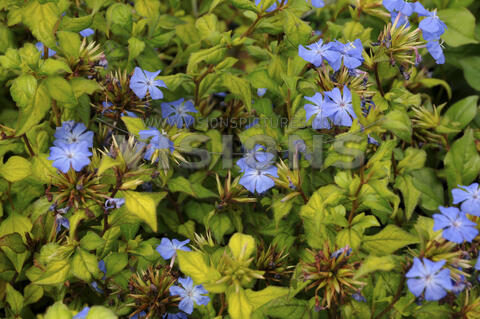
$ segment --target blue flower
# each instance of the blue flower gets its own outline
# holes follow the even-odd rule
[[[111,102],[103,101],[102,104],[102,114],[107,113],[111,113],[113,112],[112,108],[113,104]]]
[[[37,49],[41,54],[41,57],[45,56],[44,55],[44,46],[42,42],[37,42],[35,45]],[[53,49],[48,48],[48,57],[50,57],[56,54],[56,51],[52,50]]]
[[[413,4],[413,11],[419,16],[428,16],[432,13],[431,12],[425,9],[423,5],[419,2],[418,1],[414,3]]]
[[[50,148],[50,155],[47,159],[54,161],[52,165],[64,173],[67,173],[71,167],[77,172],[82,170],[86,166],[91,162],[89,158],[92,154],[89,150],[86,142],[80,142],[82,143],[66,144],[61,144]]]
[[[323,5],[325,5],[323,0],[311,0],[311,5],[316,8],[321,8],[325,6]],[[307,2],[310,0],[306,0]]]
[[[443,229],[443,238],[455,243],[459,244],[465,241],[470,242],[477,236],[479,232],[476,228],[476,223],[470,221],[462,211],[455,207],[444,207],[440,206],[439,209],[442,214],[434,214],[433,217],[434,221],[434,225],[433,230],[436,231]]]
[[[99,293],[102,294],[105,292],[99,287],[97,282],[95,281],[94,280],[91,284],[92,288]]]
[[[419,297],[425,289],[425,299],[428,301],[433,301],[441,299],[448,293],[444,289],[450,290],[453,288],[450,276],[450,270],[446,268],[442,269],[446,262],[445,260],[434,262],[426,258],[423,258],[423,264],[421,260],[415,257],[413,264],[409,271],[406,274],[408,288],[417,297]]]
[[[174,147],[173,142],[168,139],[165,135],[161,134],[158,130],[154,128],[150,128],[149,130],[143,130],[139,132],[140,139],[149,140],[149,143],[146,148],[147,149],[144,158],[151,161],[153,154],[158,150],[169,150],[172,152],[174,151]]]
[[[191,241],[188,239],[184,241],[180,241],[176,239],[171,240],[167,238],[162,238],[161,241],[160,245],[157,246],[156,249],[162,257],[163,259],[168,260],[172,258],[176,253],[177,250],[187,251],[191,251],[191,249],[190,248],[185,246],[187,244]]]
[[[339,55],[337,51],[333,47],[333,43],[329,43],[323,44],[323,40],[320,39],[319,41],[309,45],[305,47],[299,44],[298,51],[298,55],[306,61],[312,63],[316,67],[321,66],[324,59],[328,61],[331,65],[339,59]]]
[[[180,99],[172,102],[161,103],[162,113],[162,117],[167,120],[168,125],[174,125],[178,128],[182,128],[184,124],[187,128],[191,126],[194,121],[194,117],[187,112],[196,113],[198,112],[194,106],[192,101],[184,101],[184,97]]]
[[[165,84],[162,80],[154,80],[159,75],[161,71],[151,72],[144,70],[140,69],[139,67],[135,67],[134,72],[130,80],[130,87],[137,96],[138,98],[142,99],[147,95],[147,90],[153,100],[154,100],[163,98],[163,94],[159,87],[167,88]]]
[[[134,315],[128,318],[131,319],[139,319],[147,317],[145,316],[147,315],[145,311],[141,311],[141,312]]]
[[[475,267],[474,265],[475,270],[480,270],[480,257],[478,257],[476,262]]]
[[[366,299],[361,293],[357,292],[357,293],[352,294],[352,298],[357,301],[360,302],[364,302],[368,301]]]
[[[267,90],[266,88],[258,88],[257,90],[257,94],[259,97],[263,97],[265,94]]]
[[[63,144],[86,143],[88,147],[93,147],[93,139],[94,133],[91,131],[87,131],[86,126],[82,123],[77,123],[74,121],[64,121],[61,127],[57,127],[54,136],[57,139],[52,143],[56,146]]]
[[[405,26],[409,26],[409,21],[407,16],[401,13],[395,12],[395,11],[391,13],[391,21],[392,25],[394,24],[398,17],[398,21],[397,21],[395,26],[397,27],[405,25]]]
[[[338,41],[335,41],[332,46],[332,47],[337,53],[334,60],[327,60],[334,70],[337,71],[340,69],[342,60],[345,67],[350,69],[354,69],[362,65],[364,59],[362,55],[363,50],[363,46],[360,39],[357,39],[351,42],[344,44]]]
[[[248,121],[250,122],[246,125],[245,126],[244,128],[247,129],[251,128],[251,127],[255,126],[259,123],[259,119],[258,118],[254,118],[252,121]]]
[[[444,22],[440,20],[435,11],[430,13],[430,15],[424,18],[419,24],[419,28],[422,30],[423,38],[427,41],[440,39],[440,36],[444,33],[447,28]]]
[[[459,280],[454,280],[453,282],[452,289],[451,291],[456,295],[457,295],[462,291],[464,290],[467,285],[467,282],[464,275],[460,275],[460,276]]]
[[[56,233],[60,232],[62,227],[66,228],[64,229],[68,229],[70,228],[70,224],[68,218],[65,217],[61,214],[63,214],[67,211],[65,210],[58,210],[58,212],[55,217],[56,223]]]
[[[188,318],[186,314],[182,312],[178,312],[180,313],[167,313],[163,315],[163,319],[186,319]]]
[[[105,263],[103,259],[98,262],[98,267],[99,269],[104,275],[102,279],[103,280],[107,279],[106,278],[106,275],[107,271]]]
[[[94,30],[90,28],[87,28],[79,32],[82,37],[87,37],[92,35],[96,32]]]
[[[349,256],[352,252],[352,249],[350,247],[346,246],[344,247],[339,249],[332,253],[330,257],[333,258],[337,258],[342,254],[345,252],[345,256]]]
[[[125,201],[125,199],[123,198],[109,198],[111,199],[107,199],[105,203],[105,208],[108,209],[117,209],[124,205]]]
[[[452,189],[453,203],[454,205],[461,203],[461,210],[466,213],[476,216],[480,216],[480,189],[478,183],[474,183],[468,186],[457,185],[459,188]]]
[[[266,168],[270,166],[274,163],[274,159],[275,155],[269,152],[264,152],[264,146],[257,144],[253,149],[245,153],[244,157],[238,160],[236,164],[240,167],[240,172],[244,172],[248,169],[261,169]]]
[[[336,87],[331,91],[325,93],[326,98],[324,104],[325,113],[329,115],[335,125],[346,126],[352,126],[352,118],[356,118],[356,115],[353,109],[351,92],[349,90],[347,86],[343,86],[343,95],[337,87]]]
[[[403,0],[383,0],[383,4],[386,9],[391,13],[396,12],[402,13],[404,15],[408,17],[409,16],[413,13],[414,7],[412,3],[406,2]]]
[[[243,176],[240,178],[239,183],[252,193],[258,192],[259,194],[263,193],[274,186],[276,182],[269,176],[277,177],[278,179],[277,167],[273,165],[265,168],[256,168],[246,167]]]
[[[437,64],[443,64],[445,63],[445,59],[443,51],[439,41],[435,41],[433,40],[427,42],[426,47],[430,54],[435,60]]]
[[[368,144],[379,145],[378,141],[374,138],[369,135],[368,134],[367,142]]]
[[[205,290],[202,285],[193,286],[193,280],[189,277],[184,278],[179,278],[178,281],[183,287],[177,286],[173,286],[169,288],[171,296],[180,296],[181,300],[179,304],[179,309],[187,314],[191,314],[193,311],[194,302],[198,305],[206,305],[210,302],[210,298],[208,296],[204,296],[204,294],[208,294],[208,291]]]
[[[314,115],[314,119],[312,123],[312,129],[330,129],[331,125],[328,119],[329,116],[335,113],[335,110],[331,108],[329,109],[326,108],[324,103],[323,96],[318,92],[311,97],[303,97],[314,104],[305,104],[304,108],[306,112],[306,121],[308,122]]]
[[[72,318],[74,319],[85,319],[87,316],[90,309],[87,305],[86,307],[85,307]]]

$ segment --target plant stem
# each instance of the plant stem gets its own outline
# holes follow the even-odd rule
[[[22,138],[24,141],[29,152],[32,158],[33,157],[35,156],[35,154],[27,137],[25,133],[22,136]]]
[[[209,67],[199,76],[195,79],[194,80],[195,85],[194,100],[194,105],[198,107],[199,105],[200,100],[199,93],[199,85],[200,85],[202,80],[210,73],[212,73],[214,69],[214,65],[209,65]]]
[[[377,87],[382,97],[384,97],[385,93],[384,95],[383,87],[382,87],[378,71],[378,63],[375,63],[374,66],[374,70],[376,81]]]
[[[52,102],[52,110],[54,114],[55,118],[56,126],[61,126],[61,116],[59,111],[57,107],[56,101],[54,99]]]
[[[400,299],[404,286],[405,282],[404,277],[404,272],[402,272],[402,279],[398,287],[394,297],[393,299],[388,306],[381,311],[378,315],[374,317],[372,316],[373,319],[380,319],[384,317],[393,307],[398,300]]]

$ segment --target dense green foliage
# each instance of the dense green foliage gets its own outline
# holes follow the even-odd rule
[[[439,214],[439,206],[453,206],[452,189],[478,182],[480,167],[480,114],[477,95],[480,90],[480,27],[474,18],[480,15],[480,2],[472,0],[421,0],[424,7],[436,14],[448,27],[441,37],[446,63],[430,56],[418,25],[426,17],[413,13],[408,27],[398,25],[380,0],[325,0],[323,8],[311,1],[239,0],[26,0],[2,0],[0,35],[0,269],[0,318],[70,319],[88,305],[86,318],[174,318],[171,314],[186,310],[179,296],[170,292],[180,278],[188,277],[208,291],[209,302],[196,302],[190,318],[480,318],[480,291],[476,266],[480,237],[455,244],[442,230],[434,231],[434,214]],[[464,285],[462,290],[449,289],[442,298],[416,297],[406,276],[416,257],[444,263],[453,284]],[[346,60],[334,70],[332,62],[308,63],[299,48],[321,40],[325,43],[361,41],[358,69],[348,69]],[[319,128],[308,118],[308,98],[319,92],[326,100],[334,89],[351,92],[351,113],[336,124],[333,116]],[[82,165],[70,167],[69,157],[54,160],[54,153],[76,144],[60,143],[66,123],[83,123],[93,137],[93,145],[81,146]],[[260,184],[246,185],[249,169],[235,163],[257,144],[278,155],[274,160],[253,159],[269,165]],[[175,125],[166,118],[164,103],[183,99],[192,103],[184,122],[193,117],[195,122]],[[189,244],[166,259],[160,245],[162,238],[190,240]],[[162,73],[143,83],[144,71]],[[480,211],[465,211],[476,224]],[[139,94],[144,85],[150,85],[148,93]],[[116,207],[110,198],[124,199]]]

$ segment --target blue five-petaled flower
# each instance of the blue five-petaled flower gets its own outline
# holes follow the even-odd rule
[[[477,236],[479,232],[476,228],[477,224],[469,220],[464,213],[455,207],[444,207],[440,206],[439,209],[442,214],[433,214],[434,224],[433,231],[443,230],[442,237],[452,242],[459,244],[463,243],[465,241],[470,242]]]
[[[185,125],[188,129],[194,122],[194,117],[188,113],[196,113],[198,112],[194,106],[192,101],[186,101],[182,98],[172,102],[165,102],[161,104],[162,113],[162,117],[167,120],[167,124],[181,128]]]
[[[347,86],[343,86],[343,95],[340,91],[336,86],[333,90],[325,92],[325,97],[324,105],[325,113],[329,115],[335,125],[346,126],[352,126],[352,119],[357,118],[352,105],[352,96]]]
[[[468,186],[458,185],[458,188],[453,189],[452,192],[453,200],[453,204],[461,204],[461,210],[466,213],[476,216],[480,216],[480,189],[478,183],[474,183]]]
[[[163,259],[168,260],[175,256],[177,250],[187,251],[191,251],[190,247],[185,246],[191,241],[188,239],[184,241],[180,241],[176,239],[171,240],[167,238],[162,238],[161,241],[160,245],[157,246],[156,249],[162,257]]]
[[[72,318],[74,319],[85,319],[87,316],[90,310],[90,307],[87,306],[85,307]]]
[[[193,311],[194,303],[198,305],[206,305],[210,302],[210,298],[208,296],[204,296],[204,294],[208,294],[208,291],[205,290],[202,285],[193,286],[193,280],[189,277],[185,278],[179,278],[178,281],[182,287],[178,286],[173,286],[169,288],[171,296],[180,296],[181,300],[179,304],[179,309],[190,315]]]
[[[53,161],[53,167],[58,169],[64,173],[67,173],[71,167],[76,171],[80,171],[86,166],[90,163],[89,157],[93,154],[89,151],[87,142],[80,142],[82,143],[66,144],[64,143],[50,148],[50,155],[48,159]]]
[[[83,142],[87,143],[88,147],[93,147],[93,139],[94,133],[91,131],[87,131],[86,126],[82,123],[77,123],[73,121],[64,121],[61,127],[57,127],[54,136],[56,138],[52,145],[57,146],[63,144],[68,144],[79,143]]]
[[[240,178],[239,183],[252,193],[256,192],[260,194],[263,193],[274,186],[275,182],[272,177],[278,178],[277,167],[273,165],[274,154],[262,151],[262,145],[256,145],[254,149],[249,152],[242,158],[237,161],[237,164],[240,168],[240,172],[244,173],[242,177]]]
[[[90,28],[87,28],[83,30],[78,33],[83,37],[87,37],[94,34],[95,32],[94,30]]]
[[[160,74],[161,70],[154,72],[150,72],[142,69],[138,67],[135,67],[134,72],[130,80],[130,87],[135,94],[136,94],[138,98],[142,99],[146,96],[147,92],[149,93],[151,98],[154,100],[163,98],[163,93],[160,89],[160,87],[167,88],[166,84],[161,80],[154,80]]]
[[[331,125],[329,120],[329,116],[333,114],[333,109],[326,110],[324,106],[324,101],[323,97],[321,93],[317,92],[311,97],[305,96],[305,99],[313,103],[314,104],[305,104],[304,108],[306,112],[306,117],[307,123],[313,116],[314,118],[312,124],[312,129],[330,129]]]
[[[426,258],[423,258],[423,264],[420,259],[415,257],[411,269],[406,273],[407,281],[407,285],[410,291],[417,297],[421,296],[425,290],[425,299],[428,301],[433,301],[441,299],[447,294],[446,290],[450,290],[453,288],[452,281],[450,277],[450,270],[446,268],[442,269],[446,262],[445,260],[434,262]]]

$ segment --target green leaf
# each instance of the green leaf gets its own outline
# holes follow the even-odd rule
[[[15,315],[19,315],[23,307],[24,302],[24,298],[23,295],[16,290],[8,283],[6,285],[6,295],[5,293],[6,300]]]
[[[158,17],[160,12],[160,1],[158,0],[136,0],[135,3],[135,9],[138,14],[145,17],[154,19]]]
[[[15,252],[19,254],[25,252],[26,248],[23,242],[22,236],[20,234],[16,233],[11,233],[0,237],[0,246],[5,246],[9,248]]]
[[[0,165],[0,176],[10,182],[16,182],[21,180],[31,175],[32,170],[32,166],[30,162],[24,158],[19,156],[11,156],[5,164]]]
[[[43,270],[35,269],[37,271],[36,275],[39,277],[33,278],[28,277],[34,284],[41,285],[54,285],[63,284],[67,280],[70,270],[70,260],[64,260],[58,261],[50,262],[44,272]]]
[[[54,34],[55,25],[59,20],[61,13],[55,2],[47,2],[43,4],[37,1],[31,1],[23,10],[23,21],[28,27],[36,38],[49,48],[56,47],[56,40]]]
[[[358,249],[358,247],[360,247],[362,239],[362,234],[360,234],[356,229],[350,228],[349,228],[341,230],[337,235],[336,238],[336,244],[340,247],[344,247],[348,245],[350,247],[354,250]]]
[[[414,210],[418,203],[422,194],[414,185],[413,178],[409,175],[398,175],[395,181],[395,187],[399,189],[402,193],[403,201],[405,209],[405,213],[406,221],[410,219],[412,215]]]
[[[202,284],[208,282],[209,277],[208,276],[211,269],[206,263],[202,253],[197,251],[192,251],[188,252],[179,250],[177,250],[177,257],[181,271],[186,275],[192,278],[194,282]]]
[[[445,81],[440,79],[432,78],[424,78],[419,81],[428,88],[431,88],[439,85],[445,88],[446,91],[449,99],[451,99],[452,95],[452,90],[449,84]]]
[[[256,249],[256,245],[255,240],[252,236],[239,233],[235,233],[230,239],[228,246],[233,255],[235,259],[240,260],[245,260],[249,258]]]
[[[28,107],[26,106],[30,103],[34,96],[37,88],[37,81],[34,76],[29,74],[25,74],[18,77],[14,80],[10,89],[10,92],[13,99],[17,104],[21,108]]]
[[[153,231],[157,232],[157,220],[156,207],[161,200],[166,196],[166,192],[154,193],[143,193],[131,191],[121,191],[120,194],[121,197],[125,198],[125,205],[127,210],[131,213],[135,215],[145,222]]]
[[[120,3],[115,3],[109,7],[106,13],[106,18],[107,24],[110,28],[114,34],[125,36],[130,34],[132,29],[132,8],[126,4]]]
[[[293,200],[289,200],[285,202],[283,202],[280,200],[275,200],[272,205],[272,207],[274,215],[275,226],[278,228],[281,219],[285,216],[291,211],[293,204]]]
[[[419,169],[423,168],[426,160],[427,159],[427,155],[425,151],[421,149],[417,149],[412,147],[406,149],[404,158],[398,163],[397,168],[399,172],[408,172]]]
[[[187,68],[187,74],[190,75],[197,73],[199,69],[201,61],[207,64],[216,64],[223,60],[227,51],[225,47],[221,45],[217,45],[210,48],[197,51],[192,53],[189,58]]]
[[[408,115],[405,111],[401,110],[393,110],[388,113],[385,117],[385,119],[382,124],[384,128],[392,132],[399,137],[407,142],[411,142],[412,134],[412,126],[411,121]]]
[[[47,309],[47,311],[44,317],[44,319],[72,319],[73,316],[67,306],[65,305],[60,301],[58,301]]]
[[[20,136],[28,131],[40,122],[49,111],[50,111],[51,105],[50,106],[51,100],[48,91],[45,85],[41,84],[37,89],[32,101],[26,108],[20,110],[18,116],[17,123],[16,136]]]
[[[142,53],[145,48],[145,43],[139,39],[134,37],[133,37],[128,40],[128,47],[129,55],[128,60],[131,61],[136,58]]]
[[[117,319],[118,317],[109,309],[103,306],[94,306],[92,307],[91,307],[86,317],[86,319],[100,319],[98,318],[105,319]]]
[[[255,5],[253,1],[247,0],[229,0],[230,3],[237,8],[245,10],[247,10],[255,12],[259,12],[258,8]]]
[[[25,287],[24,292],[24,306],[35,303],[43,296],[44,292],[42,287],[33,284],[29,284]]]
[[[85,282],[89,282],[93,279],[99,277],[100,271],[98,267],[98,261],[95,255],[93,255],[81,248],[77,248],[76,254],[74,256],[72,260],[71,265],[72,274],[78,278],[85,281]]]
[[[124,122],[126,126],[128,131],[132,134],[136,136],[138,136],[139,131],[144,130],[148,129],[147,128],[142,120],[143,119],[133,117],[123,116],[121,118],[123,122]]]
[[[85,249],[88,250],[94,250],[105,244],[105,240],[95,233],[91,231],[88,231],[86,235],[81,238],[80,242],[80,246]]]
[[[447,29],[443,35],[441,36],[444,41],[445,39],[446,44],[450,46],[456,47],[467,44],[474,43],[478,43],[475,37],[475,16],[466,8],[459,7],[455,8],[440,10],[437,13],[439,18],[447,24]]]
[[[33,226],[30,220],[26,217],[20,214],[16,213],[11,213],[6,219],[1,222],[0,227],[0,237],[8,234],[17,233],[21,235],[23,240],[25,240],[25,234],[31,230]]]
[[[370,236],[364,236],[362,244],[363,248],[372,254],[377,255],[388,255],[405,246],[419,242],[418,238],[411,234],[394,225],[388,225],[378,233],[374,235]]]
[[[396,264],[395,259],[391,256],[383,256],[379,257],[375,256],[368,256],[362,263],[359,269],[355,273],[355,279],[359,278],[368,274],[379,271],[389,271],[395,268]]]
[[[468,185],[474,181],[478,176],[480,169],[480,156],[476,148],[475,140],[472,129],[465,130],[465,132],[463,137],[455,141],[446,155],[444,159],[445,169],[448,184],[450,189],[455,187],[458,185]]]
[[[480,92],[480,57],[476,56],[467,57],[461,58],[459,62],[463,70],[465,79],[470,86],[476,90]]]
[[[254,310],[262,306],[275,299],[288,295],[289,291],[289,288],[285,287],[269,286],[259,291],[254,291],[249,289],[245,290],[246,296],[252,306]]]
[[[39,71],[40,74],[49,76],[50,75],[57,75],[61,73],[67,72],[68,73],[72,73],[72,71],[68,65],[64,62],[60,60],[54,59],[49,58],[49,59],[43,61],[40,66]]]
[[[68,81],[61,77],[57,76],[46,78],[45,82],[46,86],[51,97],[59,102],[63,103],[67,106],[72,107],[77,104],[77,100],[74,93],[73,89],[71,85]]]
[[[113,252],[104,258],[105,264],[105,266],[107,270],[107,277],[110,277],[118,273],[124,269],[127,266],[128,262],[128,255],[125,253],[119,253]]]
[[[460,129],[464,129],[475,117],[477,113],[478,96],[469,96],[457,102],[448,108],[444,116],[447,117],[452,125],[456,128]],[[480,58],[479,60],[479,68],[480,66]],[[480,85],[479,88],[480,91]]]
[[[235,287],[231,286],[227,291],[226,295],[227,299],[228,307],[228,313],[232,319],[250,319],[250,316],[253,310],[253,307],[246,295],[245,290],[242,288],[235,290]]]
[[[78,99],[81,95],[86,94],[91,95],[95,92],[101,90],[101,88],[99,84],[94,80],[89,80],[84,78],[74,77],[70,82],[72,88],[74,93],[74,97]]]
[[[32,158],[32,175],[37,181],[42,183],[47,184],[52,182],[52,178],[57,174],[57,170],[52,166],[52,162],[46,158],[50,155],[41,153],[43,154],[38,154]]]
[[[168,188],[172,193],[177,192],[181,192],[189,195],[194,197],[198,197],[194,190],[190,181],[185,178],[181,176],[179,176],[169,180],[167,184]]]
[[[413,177],[413,184],[421,193],[421,206],[426,209],[434,211],[438,210],[438,206],[443,205],[444,203],[444,192],[443,187],[440,181],[435,174],[434,170],[430,168],[425,168],[411,172],[411,174]]]
[[[57,32],[59,47],[61,50],[67,57],[78,58],[80,57],[80,51],[81,43],[80,36],[77,32],[61,31]]]
[[[234,76],[230,74],[226,73],[223,79],[223,86],[227,89],[244,103],[248,111],[250,112],[252,108],[252,95],[251,91],[250,82],[244,79]]]

